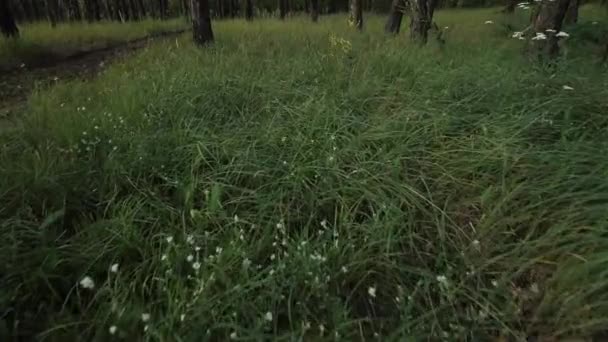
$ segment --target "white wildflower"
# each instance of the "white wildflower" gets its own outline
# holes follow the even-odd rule
[[[319,328],[320,335],[323,335],[325,331],[325,328],[323,324],[320,324],[318,328]]]
[[[223,248],[218,246],[215,250],[217,255],[221,254],[223,252]]]
[[[285,228],[284,227],[284,225],[282,221],[276,224],[276,228],[281,229]]]
[[[347,273],[348,271],[346,267],[344,266],[342,266],[341,269],[342,273]]]
[[[95,285],[95,284],[92,278],[88,276],[85,276],[80,282],[80,286],[86,289],[94,289]]]
[[[498,284],[497,280],[492,280],[491,283],[495,288],[496,286],[497,288]]]
[[[113,335],[117,332],[117,327],[114,325],[113,325],[109,327],[109,332],[112,336]]]
[[[144,322],[148,322],[150,320],[151,316],[149,313],[142,313],[141,316],[142,321]]]
[[[287,137],[283,136],[281,139],[282,142],[285,142],[287,139]]]
[[[239,218],[238,215],[235,214],[234,217],[234,222],[237,223],[239,222]]]
[[[186,259],[187,259],[188,262],[192,262],[194,260],[194,256],[192,255],[188,255]]]
[[[511,37],[514,38],[518,38],[523,37],[523,32],[522,32],[516,31],[518,32],[514,32]]]
[[[557,31],[553,29],[547,29],[544,31],[551,33],[556,33]]]
[[[564,90],[574,90],[574,88],[567,85],[563,85],[562,88]]]
[[[188,234],[190,235],[187,235],[186,242],[191,245],[194,244],[194,236],[192,234]]]
[[[374,286],[368,288],[368,295],[373,298],[377,297],[376,296],[376,287],[372,287]]]
[[[192,265],[193,269],[195,270],[199,270],[201,266],[201,263],[199,262],[194,262]]]
[[[170,236],[166,237],[167,244],[168,243],[172,243],[173,241],[173,236]]]
[[[167,260],[168,257],[167,254],[163,254],[161,257],[161,261],[163,261]]]
[[[447,285],[448,283],[447,277],[444,275],[438,275],[436,278],[437,282],[438,282],[443,285]]]
[[[195,246],[195,248],[194,248],[196,252],[198,252],[202,249],[201,248],[200,246]]]
[[[476,248],[479,248],[480,247],[480,243],[479,240],[476,239],[472,241],[472,245]]]
[[[268,311],[270,312],[268,312],[264,315],[264,319],[269,322],[272,322],[273,320],[273,316],[272,312]]]
[[[593,21],[592,24],[592,25],[596,25],[599,23],[597,21]]]
[[[230,335],[230,337],[232,340],[236,340],[238,337],[237,333],[236,332],[232,332]]]
[[[183,322],[185,320],[186,316],[185,314],[181,314],[180,317],[180,321]]]
[[[532,38],[532,40],[546,40],[546,38],[547,38],[545,34],[541,32],[537,32],[535,37]]]
[[[488,20],[483,23],[485,24],[493,24],[495,23],[491,20]]]
[[[322,227],[326,229],[327,229],[328,223],[326,219],[323,219],[320,224],[321,224]]]
[[[557,37],[561,37],[566,38],[570,36],[569,34],[563,31],[561,31],[557,33],[556,36]]]
[[[110,271],[113,273],[117,273],[119,268],[119,264],[117,263],[116,263],[112,265],[111,264]]]
[[[242,263],[243,268],[247,269],[251,266],[251,262],[252,263],[250,259],[246,258],[245,258]]]

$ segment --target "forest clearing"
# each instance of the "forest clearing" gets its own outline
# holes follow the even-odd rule
[[[45,1],[46,16],[12,0],[0,0],[0,19],[5,37],[0,38],[0,161],[0,340],[97,341],[127,340],[174,341],[336,341],[602,341],[608,338],[608,5],[600,2],[575,3],[576,21],[569,12],[575,0],[545,0],[523,4],[495,2],[455,3],[430,0],[326,1],[142,1],[152,7],[123,7],[118,0],[76,1],[82,9],[77,19],[68,0]],[[16,32],[6,25],[6,9],[12,9]],[[102,3],[107,12],[90,6]]]

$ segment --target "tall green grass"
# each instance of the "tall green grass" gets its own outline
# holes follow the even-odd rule
[[[59,24],[55,27],[51,27],[50,23],[46,22],[29,23],[24,25],[20,25],[20,37],[16,39],[9,39],[0,37],[0,66],[18,66],[23,63],[27,65],[45,58],[54,58],[92,49],[100,48],[162,32],[178,30],[187,27],[184,18],[163,21],[150,19],[133,22],[127,22],[118,24],[114,22],[103,22],[88,23],[84,22],[64,23]]]
[[[96,81],[63,83],[34,95],[23,118],[23,130],[0,137],[0,251],[1,297],[5,334],[56,340],[239,340],[489,340],[502,336],[507,338],[589,336],[604,332],[608,322],[608,173],[607,112],[608,80],[605,69],[583,53],[571,54],[549,69],[534,65],[521,55],[521,42],[510,39],[499,23],[504,20],[496,10],[439,12],[439,22],[455,30],[445,43],[416,48],[403,37],[392,38],[382,35],[382,17],[369,17],[362,35],[347,27],[345,16],[325,17],[316,26],[303,19],[216,22],[216,43],[211,47],[197,50],[186,36],[151,46],[140,54],[107,70]],[[86,276],[95,282],[93,290],[78,285]]]

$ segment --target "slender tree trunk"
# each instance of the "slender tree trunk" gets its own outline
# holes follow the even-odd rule
[[[398,34],[400,30],[401,22],[402,24],[403,12],[405,8],[403,0],[393,0],[391,6],[388,19],[385,25],[385,32],[392,34]]]
[[[578,20],[578,14],[581,0],[570,0],[566,13],[564,21],[565,24],[568,25],[576,24]]]
[[[363,11],[362,0],[351,0],[351,8],[350,10],[351,14],[350,14],[353,25],[360,31],[363,29]]]
[[[319,13],[319,0],[311,0],[310,3],[310,8],[311,18],[313,22],[317,22],[318,21]]]
[[[58,20],[58,5],[57,0],[47,0],[47,12],[49,21],[50,21],[52,26],[55,27]]]
[[[16,25],[14,17],[10,7],[7,0],[0,0],[0,30],[2,34],[6,37],[19,37],[19,32],[18,28]]]
[[[283,20],[284,20],[287,14],[287,0],[279,0],[279,9],[280,19]]]
[[[555,32],[560,32],[569,4],[571,0],[556,0],[552,1],[544,0],[539,4],[539,8],[533,19],[532,26],[537,35],[531,41],[532,47],[531,51],[535,54],[542,60],[546,58],[553,59],[559,55],[559,48],[558,41],[559,37],[556,36]],[[549,31],[546,30],[555,30]]]
[[[410,36],[412,40],[421,44],[426,44],[428,37],[428,32],[431,27],[434,11],[437,1],[435,0],[409,0],[410,10]]]
[[[517,2],[517,0],[507,0],[507,3],[503,11],[503,12],[508,13],[514,13]]]
[[[245,0],[245,10],[244,8],[245,16],[246,20],[250,21],[253,20],[254,15],[254,11],[253,0]]]
[[[210,14],[210,9],[208,0],[191,0],[191,8],[193,28],[193,38],[195,43],[200,46],[213,42],[214,38],[212,30]]]

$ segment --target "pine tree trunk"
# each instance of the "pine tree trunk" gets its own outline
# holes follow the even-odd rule
[[[311,18],[313,22],[317,22],[318,21],[319,13],[319,0],[311,0],[310,2],[311,12],[310,10],[311,16]]]
[[[246,20],[250,21],[253,20],[254,15],[254,11],[253,0],[245,0],[245,16]]]
[[[214,38],[212,30],[210,14],[210,9],[208,0],[191,0],[191,8],[193,28],[193,38],[195,43],[200,46],[213,42]]]
[[[7,0],[0,0],[0,30],[2,34],[6,37],[19,37],[19,31],[16,25],[14,17],[10,7]]]
[[[391,6],[388,19],[385,25],[385,32],[392,34],[399,34],[400,28],[402,21],[404,8],[404,4],[403,0],[393,0]]]
[[[425,44],[428,40],[428,32],[431,28],[434,11],[436,4],[436,0],[409,0],[410,10],[410,36],[412,40],[421,44]]]
[[[280,19],[283,20],[284,20],[287,14],[287,1],[285,0],[279,0],[279,9]]]
[[[517,2],[517,0],[507,0],[507,2],[506,6],[504,10],[505,13],[514,13]]]
[[[546,37],[543,39],[535,39],[531,40],[532,47],[531,52],[535,54],[542,60],[546,58],[553,59],[559,55],[559,51],[558,38],[555,33],[561,31],[562,26],[569,4],[571,0],[543,0],[539,5],[538,10],[533,18],[532,26],[537,35],[542,34]],[[553,30],[556,32],[549,32],[546,30]]]
[[[362,0],[351,0],[351,14],[350,14],[353,25],[360,31],[363,29],[363,13]]]
[[[576,24],[578,20],[578,15],[580,3],[580,0],[570,0],[570,2],[567,9],[564,21],[565,24],[568,25]]]

